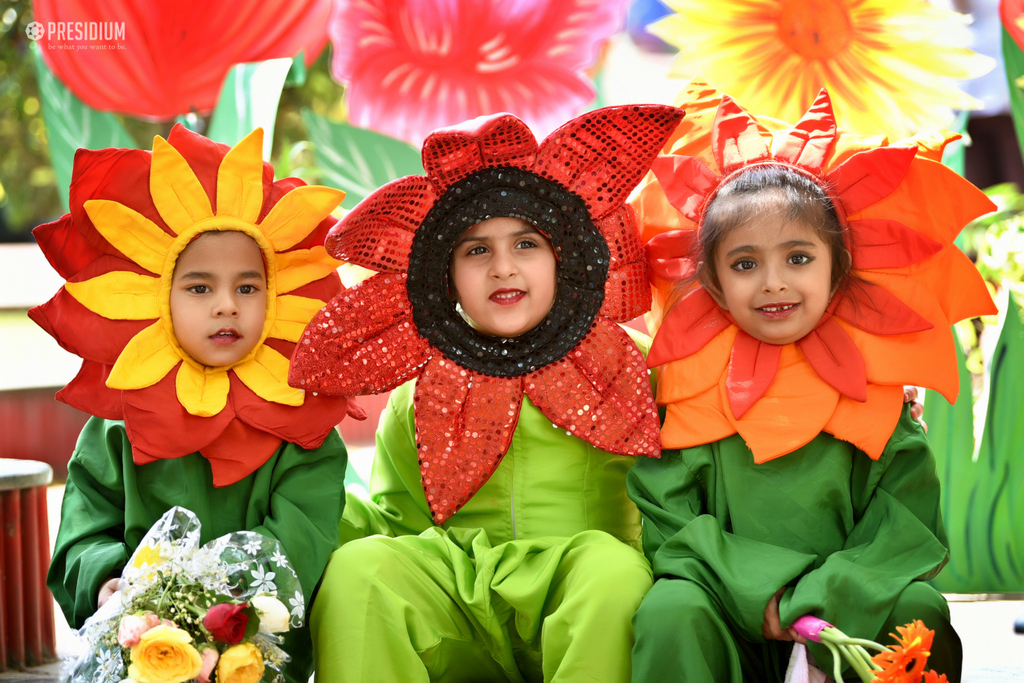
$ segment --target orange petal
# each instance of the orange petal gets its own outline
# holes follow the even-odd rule
[[[495,470],[509,447],[521,407],[523,388],[522,378],[493,377],[467,370],[437,353],[428,363],[416,384],[414,397],[416,434],[422,484],[435,523],[442,524],[474,495]]]
[[[534,403],[552,422],[597,447],[617,454],[657,456],[660,452],[657,410],[652,397],[643,356],[622,328],[599,316],[587,336],[562,359],[528,374],[524,381],[526,392]]]
[[[725,418],[720,388],[716,385],[699,395],[682,402],[669,404],[666,408],[666,415],[661,431],[662,449],[693,447],[721,440],[736,433],[735,427]]]
[[[849,442],[876,460],[880,457],[895,429],[900,416],[903,402],[903,385],[887,386],[868,383],[867,388],[867,402],[859,402],[842,395],[831,418],[823,430],[842,440]]]
[[[731,324],[722,311],[704,288],[698,288],[680,300],[668,311],[655,336],[648,358],[648,367],[653,367],[694,354],[712,339]]]
[[[974,264],[957,246],[953,245],[944,249],[932,259],[910,267],[909,272],[918,281],[925,285],[936,297],[945,314],[949,326],[964,319],[985,315],[995,315],[998,310],[983,279]]]
[[[667,405],[702,394],[712,388],[716,388],[725,374],[733,345],[739,330],[735,325],[730,325],[694,354],[659,367],[657,387],[657,404]]]

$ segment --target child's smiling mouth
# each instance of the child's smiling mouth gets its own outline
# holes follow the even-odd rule
[[[799,303],[780,302],[762,306],[756,309],[758,313],[767,318],[774,320],[787,318],[793,314],[797,310],[800,305]]]
[[[526,296],[526,292],[522,290],[509,288],[503,288],[495,291],[489,296],[489,300],[499,305],[506,306],[510,306],[519,302],[522,298]]]

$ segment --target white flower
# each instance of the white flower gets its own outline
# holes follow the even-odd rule
[[[288,561],[286,556],[282,553],[280,549],[276,549],[273,554],[271,559],[275,563],[281,566],[286,566]]]
[[[276,585],[273,581],[276,575],[274,571],[266,571],[262,565],[258,565],[250,572],[253,577],[253,588],[258,592],[276,593]]]
[[[283,603],[275,597],[268,595],[258,595],[252,599],[251,603],[258,613],[260,618],[259,631],[265,633],[275,633],[287,631],[289,627],[289,612]]]
[[[301,591],[296,591],[294,596],[288,600],[291,607],[291,614],[298,619],[303,619],[305,612],[305,603]]]
[[[251,555],[255,556],[259,553],[262,544],[258,538],[252,538],[243,545],[243,550]]]

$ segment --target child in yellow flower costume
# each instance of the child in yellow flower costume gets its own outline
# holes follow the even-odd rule
[[[951,243],[965,223],[993,208],[981,192],[939,163],[949,136],[928,133],[890,146],[883,139],[839,132],[825,91],[795,126],[751,116],[729,98],[696,81],[685,94],[685,119],[637,200],[658,293],[653,322],[657,331],[647,363],[659,367],[658,403],[665,406],[661,460],[641,460],[628,474],[629,493],[644,515],[644,547],[657,581],[634,618],[633,681],[782,681],[793,639],[802,640],[789,626],[799,617],[814,614],[852,635],[880,640],[897,625],[920,618],[936,633],[930,666],[959,681],[962,652],[943,597],[923,581],[938,574],[948,558],[935,463],[922,429],[902,404],[902,384],[928,385],[954,401],[959,383],[950,324],[962,318],[995,312],[983,282],[969,260]],[[819,665],[831,671],[831,658],[823,645],[808,644]]]
[[[309,318],[341,289],[334,261],[321,246],[342,192],[289,179],[273,181],[273,169],[261,159],[263,133],[259,128],[231,149],[176,126],[167,139],[155,138],[153,153],[135,150],[81,150],[76,154],[69,214],[34,231],[43,252],[67,283],[52,299],[29,314],[66,349],[84,358],[80,373],[57,398],[91,414],[72,457],[48,584],[72,625],[78,627],[113,592],[122,568],[152,524],[176,504],[194,511],[202,523],[202,543],[238,529],[255,531],[280,540],[307,596],[311,595],[334,547],[344,500],[345,448],[333,427],[354,407],[343,398],[315,397],[287,386],[288,359]],[[289,632],[284,646],[293,657],[287,675],[304,683],[312,672],[308,628]],[[305,612],[302,596],[280,596],[297,615]]]

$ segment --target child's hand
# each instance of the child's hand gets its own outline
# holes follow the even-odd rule
[[[920,422],[926,434],[928,430],[927,425],[923,419],[923,405],[916,400],[918,396],[918,390],[916,386],[904,386],[904,403],[911,403],[911,416],[916,420]]]
[[[102,607],[116,591],[120,589],[121,578],[111,578],[102,584],[99,591],[97,602],[97,608]]]
[[[795,641],[806,645],[806,639],[797,633],[792,627],[785,629],[781,628],[778,605],[778,601],[780,597],[785,591],[787,587],[783,586],[771,599],[765,608],[764,621],[762,627],[762,634],[765,640]]]

